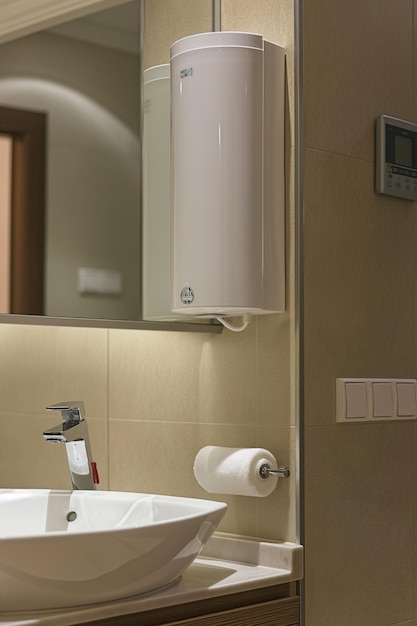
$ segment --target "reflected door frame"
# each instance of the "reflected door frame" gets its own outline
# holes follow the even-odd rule
[[[42,315],[44,311],[45,218],[46,137],[47,115],[43,113],[0,106],[0,133],[12,136],[12,184],[11,229],[11,277],[10,312],[14,314],[23,314]]]

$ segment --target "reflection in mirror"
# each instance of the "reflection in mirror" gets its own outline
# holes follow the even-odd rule
[[[146,13],[144,56],[143,107],[142,220],[143,235],[142,250],[142,308],[144,319],[153,320],[160,320],[164,319],[185,321],[194,319],[184,314],[172,314],[171,309],[171,188],[170,169],[171,165],[170,124],[170,48],[174,42],[188,35],[213,29],[215,15],[220,11],[208,0],[146,0]]]
[[[138,320],[140,309],[140,172],[140,127],[139,2],[131,3],[64,25],[31,35],[3,45],[0,84],[0,105],[18,112],[41,113],[45,116],[47,149],[45,156],[46,186],[44,222],[36,225],[44,234],[44,267],[39,267],[42,260],[38,257],[38,270],[43,277],[44,297],[41,303],[28,302],[27,308],[13,307],[13,280],[11,288],[11,312],[55,316]],[[23,133],[18,126],[5,128],[5,111],[0,110],[0,131],[8,133],[18,142]],[[26,245],[36,246],[30,235]],[[15,208],[11,212],[13,219],[19,209]],[[16,180],[17,188],[23,183]]]
[[[161,64],[144,70],[143,91],[143,118],[142,185],[142,312],[145,320],[171,319],[170,302],[171,289],[170,285],[171,273],[171,193],[170,176],[171,154],[170,131],[170,105],[171,99],[170,64]]]
[[[10,257],[10,284],[0,296],[1,312],[92,320],[119,320],[136,321],[141,319],[141,213],[141,77],[144,60],[140,57],[142,0],[136,0],[5,43],[1,48],[2,62],[0,68],[0,137],[6,143],[11,137],[13,149],[4,148],[0,154],[3,163],[11,152],[11,193],[4,193],[0,201],[1,218],[9,231],[13,248],[20,253]],[[211,29],[206,17],[211,11],[211,0],[189,0],[188,23],[181,25],[185,0],[153,0],[146,4],[147,33],[144,56],[153,64],[152,58],[169,55],[169,46],[178,36]],[[23,192],[20,207],[14,206],[16,185],[16,155],[24,133],[18,124],[10,124],[9,115],[20,117],[22,113],[43,117],[43,137],[46,147],[43,159],[40,150],[22,156],[25,168],[31,162],[38,168],[32,188]],[[197,30],[198,13],[204,4],[204,19]],[[15,240],[22,219],[24,224],[20,243]],[[32,206],[36,195],[41,206],[35,213]],[[20,290],[24,293],[17,305],[15,295]],[[44,190],[39,183],[45,181]]]

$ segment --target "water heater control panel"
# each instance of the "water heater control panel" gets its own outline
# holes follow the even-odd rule
[[[412,123],[382,114],[377,120],[376,127],[376,192],[406,199],[417,202],[417,124]]]

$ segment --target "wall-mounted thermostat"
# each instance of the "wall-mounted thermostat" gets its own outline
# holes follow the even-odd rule
[[[376,130],[376,192],[410,200],[417,201],[417,125],[403,120],[383,115],[377,119]]]

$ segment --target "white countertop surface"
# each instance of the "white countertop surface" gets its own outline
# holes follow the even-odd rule
[[[141,612],[164,607],[280,584],[301,579],[303,575],[303,548],[299,544],[263,541],[237,538],[226,535],[215,534],[209,541],[204,551],[184,573],[179,581],[162,590],[122,600],[76,608],[25,613],[4,613],[0,611],[0,626],[69,626],[85,622]]]

